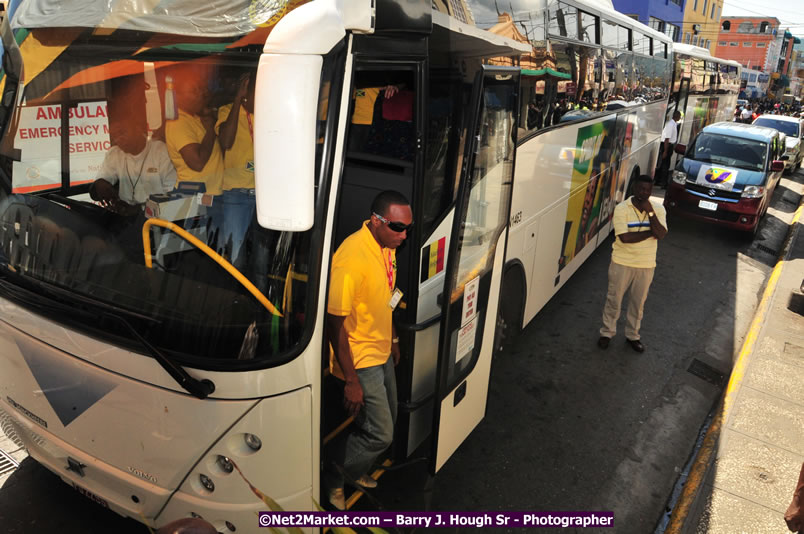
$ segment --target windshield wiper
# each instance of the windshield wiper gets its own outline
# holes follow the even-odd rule
[[[123,313],[155,323],[160,322],[153,318],[131,312],[113,305],[62,289],[44,281],[26,278],[25,282],[33,284],[44,292],[69,298],[102,309],[95,313],[79,309],[52,298],[48,298],[23,288],[6,280],[7,276],[0,274],[0,282],[3,292],[39,309],[52,311],[54,308],[73,316],[78,314],[95,319],[99,317],[105,317],[115,320],[126,327],[133,336],[174,380],[185,390],[199,399],[205,399],[215,391],[215,385],[211,380],[205,379],[199,380],[188,373],[186,369],[176,363],[149,342],[123,317],[118,313]]]
[[[205,399],[215,391],[215,385],[210,379],[198,379],[189,374],[186,369],[176,363],[165,355],[143,337],[126,319],[111,312],[104,312],[103,314],[108,317],[116,320],[125,326],[131,333],[177,383],[194,396],[200,399]]]

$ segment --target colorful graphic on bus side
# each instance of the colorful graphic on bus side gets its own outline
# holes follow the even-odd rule
[[[569,201],[565,225],[565,232],[559,264],[559,271],[563,269],[598,233],[611,219],[616,200],[620,162],[628,155],[630,141],[626,147],[625,139],[629,124],[627,114],[617,117],[610,117],[600,122],[579,128],[577,138],[571,185],[571,195]]]

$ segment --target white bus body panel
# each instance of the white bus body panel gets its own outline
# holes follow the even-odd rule
[[[584,195],[588,181],[573,187],[573,171],[576,155],[581,148],[580,130],[607,121],[618,120],[631,125],[631,148],[622,155],[616,174],[615,196],[607,200],[606,211],[610,214],[616,204],[624,200],[628,181],[636,168],[640,174],[653,174],[658,156],[658,144],[667,102],[662,101],[633,107],[614,115],[610,115],[576,124],[568,124],[534,136],[518,146],[512,205],[512,219],[507,254],[507,262],[520,261],[524,270],[527,284],[527,294],[522,326],[527,324],[606,238],[612,228],[610,221],[599,228],[597,234],[560,270],[559,263],[563,250],[565,227],[571,200]]]
[[[203,515],[218,507],[227,513],[221,520],[235,521],[235,512],[247,508],[250,520],[255,510],[266,509],[236,472],[227,474],[215,463],[219,454],[231,458],[260,489],[277,501],[299,501],[301,493],[307,496],[304,509],[312,509],[313,461],[312,395],[309,387],[262,400],[202,400],[127,378],[77,358],[0,322],[0,375],[17,377],[13,384],[0,384],[0,406],[33,457],[65,480],[99,496],[117,513],[153,522],[177,487],[180,491],[173,499],[197,506],[190,511]],[[244,444],[245,432],[256,434],[262,440],[262,448],[255,453]],[[84,476],[66,469],[69,457],[85,465]],[[215,492],[210,492],[199,483],[202,472],[215,483]],[[188,515],[165,515],[171,519]],[[182,507],[171,500],[171,508]]]

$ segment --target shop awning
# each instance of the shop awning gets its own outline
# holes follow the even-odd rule
[[[571,79],[571,75],[567,73],[563,73],[555,70],[551,68],[547,67],[547,68],[535,70],[531,69],[522,69],[521,72],[523,75],[532,76],[538,76],[549,75],[557,78],[569,80]]]

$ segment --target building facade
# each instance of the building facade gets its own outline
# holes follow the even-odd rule
[[[794,40],[794,42],[791,71],[790,75],[791,79],[791,92],[795,97],[802,97],[802,89],[804,89],[804,43],[799,38],[796,43]]]
[[[708,49],[712,55],[716,55],[716,50],[718,35],[720,31],[720,19],[724,0],[687,0],[684,13],[681,42]]]
[[[781,42],[784,32],[779,35],[780,21],[774,17],[723,17],[720,21],[720,28],[715,55],[722,58],[734,60],[742,64],[744,69],[770,73],[776,70],[781,49]]]
[[[764,97],[779,99],[791,85],[791,79],[796,76],[793,54],[797,39],[787,30],[780,29],[780,21],[774,17],[723,17],[720,22],[720,30],[715,55],[720,57],[737,61],[743,65],[743,79],[746,83],[745,93],[749,98]]]
[[[670,37],[673,41],[680,42],[682,34],[682,22],[684,18],[684,5],[691,0],[613,0],[613,5],[616,10],[633,18]],[[724,0],[710,0],[722,2]]]

